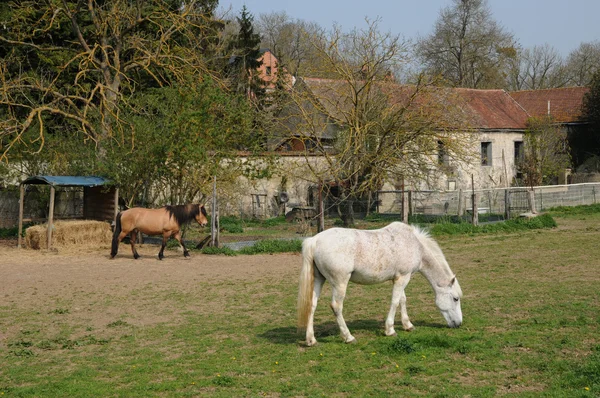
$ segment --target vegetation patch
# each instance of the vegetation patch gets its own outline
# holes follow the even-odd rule
[[[434,224],[430,230],[431,234],[435,236],[447,235],[470,234],[468,235],[479,234],[508,233],[536,229],[554,228],[558,225],[551,215],[546,213],[532,218],[519,218],[508,220],[504,222],[495,223],[475,226],[469,223],[462,223],[456,224],[450,223]]]
[[[301,252],[302,245],[302,241],[297,239],[293,239],[291,240],[262,240],[251,246],[243,248],[238,252],[241,254],[271,254],[278,253],[297,252]]]

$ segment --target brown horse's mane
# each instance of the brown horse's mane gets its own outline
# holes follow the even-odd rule
[[[207,215],[206,211],[204,207],[198,204],[188,204],[186,205],[170,205],[164,206],[165,210],[169,213],[169,215],[175,218],[176,222],[180,225],[182,225],[192,220],[201,212],[206,216]]]

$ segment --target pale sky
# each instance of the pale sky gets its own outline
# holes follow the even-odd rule
[[[381,31],[401,35],[408,39],[416,39],[419,35],[426,36],[431,32],[442,8],[452,4],[452,0],[385,0],[381,1],[333,0],[220,0],[220,9],[231,9],[234,16],[238,16],[244,3],[256,20],[260,14],[284,11],[291,17],[309,22],[315,22],[324,28],[331,28],[335,21],[345,30],[365,26],[365,17],[372,19],[380,17],[381,21],[379,26]],[[555,48],[565,57],[573,50],[577,49],[582,42],[590,42],[600,40],[600,0],[488,0],[494,19],[515,36],[518,42],[525,48],[547,43]]]

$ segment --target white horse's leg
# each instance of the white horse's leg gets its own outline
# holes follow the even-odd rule
[[[391,306],[385,323],[385,334],[388,336],[392,336],[396,335],[394,328],[394,324],[395,316],[398,305],[400,305],[401,316],[401,320],[404,330],[413,330],[414,328],[408,317],[406,307],[406,301],[405,288],[410,280],[411,274],[399,276],[394,282],[393,287]]]
[[[343,303],[347,287],[348,281],[346,281],[335,285],[332,282],[332,298],[331,307],[336,317],[337,322],[340,329],[341,336],[346,343],[353,343],[357,341],[351,334],[347,326],[343,317]]]
[[[315,272],[315,276],[314,283],[312,305],[309,316],[306,328],[306,342],[307,346],[314,346],[317,342],[314,336],[314,316],[316,309],[318,300],[320,296],[321,292],[325,279],[319,272]]]

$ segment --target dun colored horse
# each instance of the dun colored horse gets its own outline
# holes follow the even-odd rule
[[[136,259],[140,257],[136,250],[135,245],[138,231],[148,235],[162,235],[163,239],[161,248],[158,257],[161,261],[164,257],[164,251],[166,244],[170,237],[174,237],[182,247],[184,251],[184,256],[188,257],[189,253],[181,239],[180,229],[182,225],[194,219],[203,227],[208,223],[207,217],[207,213],[203,205],[196,204],[165,206],[158,209],[136,208],[131,208],[119,213],[116,219],[116,224],[112,242],[111,258],[115,257],[118,251],[119,244],[123,238],[129,234],[133,256]]]

